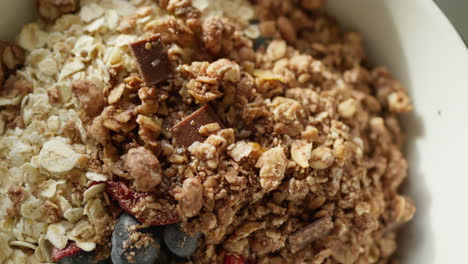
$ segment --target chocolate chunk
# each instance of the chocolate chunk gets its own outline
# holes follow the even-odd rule
[[[171,130],[174,137],[178,145],[188,148],[193,143],[197,141],[202,142],[205,140],[205,136],[200,135],[199,130],[202,126],[213,123],[218,123],[222,128],[222,123],[214,111],[209,104],[207,104],[197,110],[174,126]]]
[[[289,236],[289,243],[291,247],[291,251],[296,252],[302,249],[315,240],[319,239],[329,234],[329,233],[333,228],[333,224],[331,216],[326,216],[322,218],[296,231],[296,232]]]
[[[135,42],[130,45],[137,63],[137,67],[139,72],[147,86],[151,86],[157,84],[166,80],[169,78],[170,73],[168,56],[167,55],[165,46],[162,42],[159,34],[140,41]]]

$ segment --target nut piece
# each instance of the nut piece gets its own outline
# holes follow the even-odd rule
[[[184,180],[182,187],[175,188],[175,193],[174,197],[179,203],[178,207],[181,215],[188,218],[192,217],[197,215],[201,209],[203,205],[203,186],[198,178],[189,178]]]
[[[39,16],[47,20],[54,20],[64,14],[69,13],[76,11],[78,4],[78,0],[37,0],[37,4],[38,12]]]
[[[333,163],[334,159],[333,152],[330,148],[326,147],[318,147],[312,151],[311,156],[310,162],[310,166],[315,169],[325,169],[327,168]]]
[[[287,51],[287,46],[285,41],[275,40],[268,45],[266,52],[266,56],[271,60],[274,61],[280,59],[286,55]]]
[[[235,26],[226,19],[214,16],[205,20],[202,27],[203,31],[202,40],[205,47],[211,54],[218,55],[221,53],[226,53],[232,49],[233,44],[232,38],[234,34],[235,30]]]
[[[280,16],[277,21],[278,28],[281,34],[286,41],[290,44],[295,44],[297,41],[297,34],[295,29],[294,26],[289,19],[283,16]]]
[[[277,188],[281,182],[284,176],[287,166],[288,161],[286,157],[282,147],[278,146],[270,149],[262,154],[256,164],[256,167],[260,168],[260,183],[265,192],[269,192]]]
[[[288,241],[290,245],[293,252],[296,252],[302,249],[309,244],[315,240],[319,239],[329,234],[329,233],[333,228],[333,224],[331,216],[326,216],[298,230],[294,234],[290,235]]]
[[[253,146],[250,144],[244,141],[240,141],[236,143],[235,144],[232,148],[228,153],[236,162],[240,162],[243,158],[248,157],[253,150]]]
[[[309,166],[309,159],[311,158],[312,144],[313,143],[307,143],[307,141],[303,140],[297,140],[292,143],[291,148],[291,155],[294,161],[300,166],[304,168],[308,168]]]
[[[5,88],[1,87],[5,81],[9,79],[10,75],[12,74],[24,64],[25,56],[24,50],[19,46],[13,43],[5,41],[0,41],[0,90],[5,90]],[[3,92],[0,96],[5,96],[6,94],[10,95],[10,92],[1,91]],[[12,95],[13,97],[16,95]]]
[[[357,107],[356,102],[354,99],[350,98],[342,102],[338,105],[338,111],[341,117],[345,118],[349,118],[353,117],[357,110]]]
[[[0,41],[0,52],[2,67],[5,67],[5,69],[11,71],[15,70],[19,68],[23,65],[25,58],[24,50],[19,46],[13,43],[12,43],[5,41]]]
[[[302,7],[307,10],[313,11],[319,9],[324,6],[325,2],[325,0],[302,0],[300,1],[301,7]]]
[[[136,147],[138,148],[133,148],[128,151],[125,166],[129,171],[129,176],[136,180],[134,183],[137,190],[140,191],[145,192],[150,190],[161,183],[162,179],[162,175],[160,166],[159,161],[155,155],[149,150],[143,147]]]
[[[413,201],[408,197],[399,195],[398,195],[393,199],[392,204],[392,208],[394,209],[392,217],[393,222],[398,224],[405,223],[411,220],[415,214],[416,208]]]

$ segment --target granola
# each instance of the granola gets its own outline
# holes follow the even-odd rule
[[[345,32],[324,10],[325,0],[128,0],[37,0],[40,21],[24,26],[15,43],[0,41],[0,263],[49,263],[75,256],[105,261],[118,246],[111,236],[120,214],[140,222],[144,232],[132,227],[121,251],[132,249],[125,261],[139,261],[138,251],[153,245],[159,247],[152,256],[162,263],[177,261],[192,263],[387,263],[395,258],[397,229],[413,217],[416,208],[410,197],[400,194],[400,187],[407,175],[408,164],[401,151],[404,138],[397,117],[412,110],[411,100],[402,84],[383,67],[371,68],[366,59],[361,35],[356,32]],[[158,244],[172,239],[159,237],[164,226],[175,225],[179,237],[190,239],[190,251],[181,244],[168,248]]]

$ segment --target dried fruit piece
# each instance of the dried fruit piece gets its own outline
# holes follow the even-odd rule
[[[57,261],[63,258],[72,256],[80,252],[81,250],[76,244],[75,242],[71,241],[69,241],[65,248],[61,249],[59,249],[54,247],[52,251],[52,255],[51,257],[53,261]]]
[[[195,142],[203,142],[206,138],[199,133],[199,129],[203,126],[213,123],[218,123],[223,127],[221,122],[216,114],[209,104],[206,104],[181,121],[177,124],[171,129],[173,136],[177,142],[177,144],[186,148],[187,148]]]
[[[243,257],[242,256],[230,255],[226,255],[224,259],[224,264],[244,264],[245,262]]]
[[[136,218],[141,222],[146,224],[155,226],[172,224],[181,221],[175,209],[175,206],[170,201],[163,199],[158,199],[158,208],[146,206],[149,202],[148,200],[154,200],[152,196],[148,193],[141,192],[137,192],[131,189],[123,182],[107,181],[106,191],[112,198],[118,202],[121,208]]]
[[[332,230],[333,226],[332,218],[330,216],[326,216],[298,230],[290,236],[288,240],[292,251],[296,252],[302,249],[309,244],[315,240],[321,238],[325,236]]]
[[[166,49],[160,38],[159,34],[149,38],[135,42],[130,44],[132,51],[137,63],[137,67],[146,85],[151,86],[159,83],[164,81],[168,79],[170,74],[169,61],[167,56]]]

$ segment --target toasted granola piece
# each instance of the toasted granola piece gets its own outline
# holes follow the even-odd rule
[[[301,5],[304,9],[313,11],[323,7],[326,1],[327,0],[300,0],[300,3]]]
[[[50,201],[45,201],[41,208],[42,213],[47,216],[48,222],[52,223],[56,223],[60,221],[60,219],[63,215],[60,209],[57,205]]]
[[[149,23],[145,26],[145,30],[151,32],[155,34],[159,34],[161,39],[165,43],[175,43],[182,47],[191,47],[194,43],[196,39],[195,35],[191,28],[189,28],[185,21],[171,16],[167,20],[159,21],[161,20],[156,20]]]
[[[99,116],[95,118],[94,118],[91,124],[88,128],[88,134],[98,142],[104,145],[111,139],[109,129],[104,126],[104,117],[100,116]]]
[[[252,245],[252,249],[256,254],[263,255],[275,252],[279,250],[285,246],[286,242],[286,235],[280,233],[280,232],[273,230],[261,230],[263,231],[256,232],[253,241]]]
[[[235,33],[235,27],[225,19],[218,17],[213,17],[213,18],[206,20],[203,25],[203,35],[202,39],[205,47],[209,52],[216,55],[222,52],[229,52],[233,48],[229,38]]]
[[[297,36],[296,30],[293,25],[289,19],[283,16],[280,16],[277,21],[278,28],[283,37],[289,44],[294,45],[297,41]]]
[[[79,0],[36,0],[37,2],[38,13],[40,17],[46,20],[52,21],[65,14],[70,13],[76,11],[79,5]]]
[[[223,17],[214,16],[205,20],[202,26],[202,41],[204,46],[210,54],[217,56],[224,55],[230,58],[238,59],[240,50],[244,47],[252,49],[248,45],[249,41],[241,35],[243,34],[237,30],[235,24],[228,19]]]
[[[312,144],[307,142],[308,141],[300,140],[296,140],[292,143],[291,148],[291,156],[296,163],[300,166],[304,168],[308,168],[309,166],[309,160],[311,157],[312,148]]]
[[[134,179],[134,183],[136,190],[144,192],[149,191],[153,188],[160,184],[162,180],[162,173],[159,162],[158,158],[149,150],[144,147],[136,147],[138,148],[133,148],[128,151],[126,159],[125,166],[129,171],[129,176]]]
[[[0,41],[0,86],[8,79],[11,74],[18,69],[24,64],[25,58],[25,54],[23,49],[19,46],[13,43],[5,41]]]
[[[260,183],[262,188],[264,192],[269,192],[277,188],[281,182],[284,177],[287,166],[288,161],[285,155],[284,151],[282,147],[278,146],[270,149],[263,153],[258,160],[255,167],[260,168]]]
[[[193,8],[192,1],[188,0],[156,0],[160,7],[165,9],[176,16],[185,18],[186,19],[191,19],[198,18],[200,15],[200,11],[194,7]]]
[[[8,189],[8,196],[12,203],[12,208],[15,212],[20,209],[19,208],[19,207],[26,197],[26,193],[23,187],[22,186],[14,185]]]
[[[325,169],[329,167],[333,162],[335,158],[333,154],[333,152],[330,148],[321,146],[315,149],[311,152],[310,166],[313,168],[318,169]]]
[[[186,85],[188,93],[194,98],[197,103],[206,103],[222,96],[223,94],[220,90],[220,85],[230,83],[237,83],[240,79],[240,68],[238,64],[227,59],[221,59],[212,63],[204,62],[195,62],[190,65],[182,65],[179,70],[183,74],[187,76],[189,81]]]
[[[175,202],[173,199],[159,198],[148,193],[133,191],[125,182],[107,181],[105,190],[113,199],[117,201],[121,208],[138,219],[141,223],[156,226],[172,224],[180,222],[180,219],[176,209]]]
[[[392,201],[391,205],[393,210],[392,215],[392,220],[391,218],[392,223],[399,224],[405,223],[412,219],[414,216],[416,209],[416,208],[412,199],[408,197],[400,195],[397,195]]]
[[[81,108],[85,111],[88,116],[93,117],[97,116],[102,112],[105,102],[104,96],[102,88],[97,86],[94,82],[87,80],[80,80],[72,83],[72,90],[75,95],[78,99],[80,103]]]
[[[0,86],[0,95],[1,97],[10,98],[14,98],[18,96],[24,96],[33,90],[32,86],[28,81],[20,79],[13,75],[10,75],[10,76],[2,86]]]
[[[194,177],[195,178],[189,178],[184,181],[182,187],[175,188],[175,192],[174,196],[179,203],[178,208],[180,213],[183,217],[188,218],[196,216],[199,212],[203,205],[203,186],[198,178]]]

